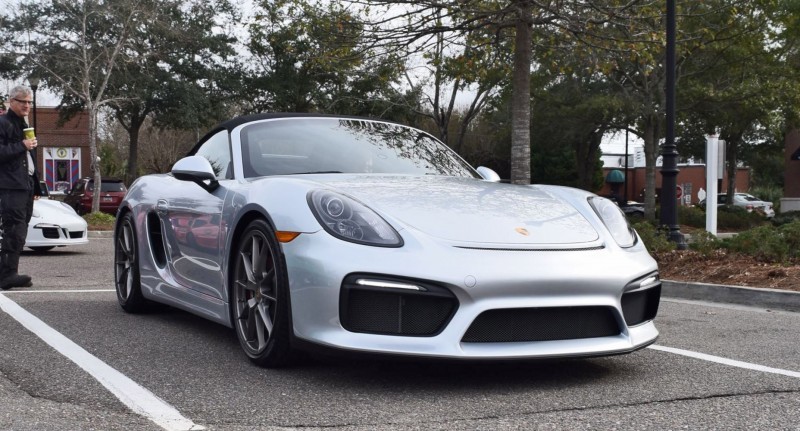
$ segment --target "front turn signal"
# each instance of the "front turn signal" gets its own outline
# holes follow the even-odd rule
[[[286,243],[290,242],[300,235],[300,232],[281,231],[277,231],[276,233],[276,237],[278,241],[282,243]]]

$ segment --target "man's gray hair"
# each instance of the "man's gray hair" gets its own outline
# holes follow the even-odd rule
[[[33,91],[28,87],[23,85],[18,85],[11,89],[9,94],[9,98],[17,98],[31,96]]]

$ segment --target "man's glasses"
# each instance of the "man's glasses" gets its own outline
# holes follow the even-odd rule
[[[33,105],[33,101],[23,100],[15,98],[12,99],[16,101],[19,103],[29,105]]]

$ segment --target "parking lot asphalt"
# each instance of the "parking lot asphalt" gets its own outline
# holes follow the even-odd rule
[[[800,292],[765,288],[758,288],[679,281],[662,280],[662,296],[688,300],[726,303],[761,308],[796,312],[800,312]],[[113,231],[90,231],[88,236],[98,238],[109,238],[113,235]]]

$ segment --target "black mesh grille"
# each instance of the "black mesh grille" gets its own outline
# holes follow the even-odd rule
[[[463,342],[522,342],[578,339],[619,335],[620,330],[612,307],[553,307],[545,308],[497,309],[483,312],[475,319],[462,339]]]
[[[42,228],[42,230],[44,238],[53,239],[58,239],[59,237],[59,232],[58,228]]]
[[[78,239],[83,237],[84,233],[84,231],[70,231],[69,233],[69,237],[73,239]]]
[[[352,290],[349,295],[347,307],[343,324],[345,328],[354,332],[361,332],[404,335],[432,335],[439,332],[454,310],[453,300],[445,298],[416,296],[412,294],[388,293],[358,290]]]
[[[640,324],[654,319],[657,313],[660,301],[661,284],[657,286],[644,290],[623,294],[621,303],[624,317],[627,325],[632,326]]]
[[[355,332],[411,336],[431,336],[441,332],[457,309],[457,301],[453,295],[444,288],[427,285],[427,291],[408,291],[396,289],[365,288],[346,281],[343,287],[340,311],[342,324],[345,329]]]

